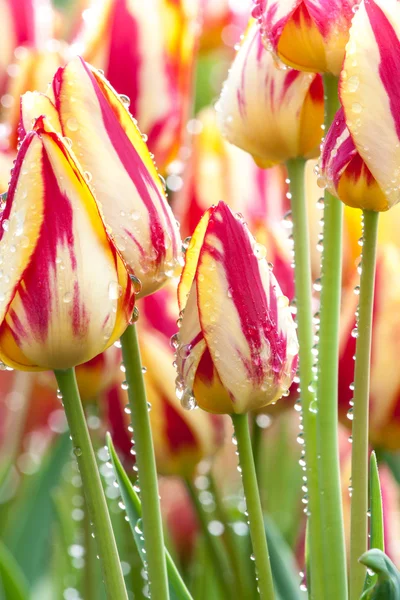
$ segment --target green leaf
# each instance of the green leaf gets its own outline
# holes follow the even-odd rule
[[[65,433],[50,449],[39,471],[35,474],[28,477],[25,484],[9,518],[4,536],[5,543],[17,561],[29,583],[33,584],[43,573],[47,569],[51,550],[50,537],[49,533],[54,519],[54,511],[52,493],[57,486],[59,482],[62,469],[71,452],[71,444],[68,433]]]
[[[3,543],[0,541],[0,600],[28,600],[29,596],[28,585],[24,576],[20,568],[12,555]]]
[[[370,522],[370,548],[380,549],[383,553],[385,549],[384,542],[384,535],[383,514],[381,488],[380,484],[378,466],[375,452],[372,452],[370,458],[370,511],[371,515]],[[364,590],[369,589],[376,583],[378,578],[377,575],[371,575],[367,573],[365,581]]]
[[[363,593],[360,600],[400,600],[400,574],[390,559],[379,549],[371,549],[360,557],[360,562],[373,572],[377,574],[377,581]]]
[[[306,597],[301,592],[299,586],[299,579],[295,560],[291,550],[273,521],[267,517],[265,519],[267,540],[274,582],[276,591],[280,598],[287,600],[300,600]]]
[[[111,459],[127,515],[129,519],[129,523],[141,558],[144,560],[143,552],[145,544],[141,529],[141,518],[142,514],[140,501],[119,459],[114,447],[110,434],[107,434],[107,443]],[[167,568],[171,600],[192,600],[192,597],[180,575],[166,548],[166,554]]]

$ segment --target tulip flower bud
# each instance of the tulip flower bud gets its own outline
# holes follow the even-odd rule
[[[263,47],[260,30],[257,23],[253,22],[249,27],[232,66],[227,80],[224,85],[220,99],[216,106],[220,129],[228,141],[250,153],[258,165],[265,168],[284,162],[292,158],[301,157],[310,158],[318,155],[324,117],[324,99],[322,77],[318,74],[303,73],[292,70],[282,70],[277,67],[271,54]]]
[[[37,93],[23,95],[21,103],[21,132],[30,130],[32,119],[44,113],[56,130],[68,136],[91,185],[108,230],[128,267],[132,275],[140,279],[142,296],[153,292],[164,284],[175,272],[180,257],[181,243],[177,224],[167,201],[163,185],[146,145],[145,140],[121,99],[102,75],[77,57],[56,72],[48,97]]]
[[[94,198],[79,165],[72,154],[66,141],[59,137],[44,118],[40,117],[24,140],[18,154],[1,223],[0,253],[2,264],[0,283],[0,358],[4,363],[17,369],[28,370],[66,369],[89,360],[104,350],[120,337],[129,322],[134,304],[134,290],[123,261],[107,234]]]
[[[364,0],[360,5],[353,19],[340,82],[340,97],[343,108],[345,124],[350,133],[343,132],[336,144],[330,143],[331,148],[336,147],[338,153],[334,160],[330,157],[332,150],[327,148],[328,161],[332,161],[332,171],[338,182],[334,182],[339,197],[346,203],[363,208],[379,211],[388,209],[400,201],[400,127],[398,82],[400,75],[400,4],[395,0]],[[338,125],[334,129],[334,138],[339,138]],[[350,182],[355,189],[349,190]]]
[[[89,19],[85,19],[83,26],[71,48],[92,64],[103,71],[113,87],[124,94],[132,114],[138,121],[142,130],[148,135],[148,143],[162,174],[169,162],[175,158],[182,141],[182,136],[190,105],[191,82],[197,42],[199,0],[147,0],[146,5],[128,0],[103,0],[92,6]]]
[[[215,454],[223,443],[225,426],[223,418],[198,411],[190,413],[184,410],[175,394],[175,371],[171,361],[170,348],[163,337],[142,328],[140,339],[142,360],[146,370],[145,375],[146,396],[150,406],[150,419],[158,472],[163,475],[175,475],[191,478],[194,474],[197,464],[202,460]],[[130,435],[127,429],[130,423],[128,415],[122,413],[122,407],[128,404],[127,394],[121,387],[116,394],[116,389],[111,389],[107,395],[109,420],[117,446],[126,454],[130,453]]]
[[[372,173],[355,146],[352,136],[347,126],[344,112],[341,108],[336,115],[324,141],[321,160],[321,177],[322,183],[327,185],[330,192],[350,207],[376,211],[384,211],[390,208],[392,199],[385,192]]]
[[[375,447],[391,450],[400,450],[400,374],[398,369],[393,368],[393,358],[400,353],[400,339],[398,333],[397,320],[400,328],[400,285],[398,275],[398,266],[400,259],[400,249],[384,243],[378,251],[372,337],[369,432],[371,444]],[[343,302],[340,352],[339,387],[339,412],[342,422],[350,427],[352,418],[352,407],[350,403],[353,397],[354,365],[353,358],[355,351],[357,332],[355,314],[358,302],[359,288],[353,285],[356,293],[349,292]]]
[[[245,413],[275,402],[288,391],[296,371],[298,346],[295,328],[287,299],[283,294],[265,258],[265,248],[256,242],[249,232],[240,215],[235,216],[225,204],[221,202],[207,211],[195,231],[186,254],[186,262],[178,289],[179,306],[183,316],[180,330],[173,340],[178,370],[177,392],[186,408],[193,408],[196,402],[201,408],[214,413]]]
[[[320,72],[328,72],[338,76],[341,69],[351,21],[360,0],[256,0],[256,6],[252,14],[259,20],[267,48],[273,51],[281,61],[290,66],[303,71]]]
[[[185,174],[183,187],[174,197],[174,209],[180,223],[183,236],[191,235],[204,212],[212,205],[218,203],[221,198],[227,198],[231,209],[239,212],[243,215],[251,230],[261,228],[267,223],[273,227],[281,225],[282,219],[290,207],[287,197],[288,187],[285,181],[287,177],[286,169],[280,165],[267,170],[258,168],[249,154],[227,142],[222,136],[217,124],[215,111],[211,108],[205,108],[197,116],[193,124],[194,132],[192,142],[192,151]]]

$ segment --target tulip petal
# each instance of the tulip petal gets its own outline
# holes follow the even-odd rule
[[[34,92],[26,92],[21,98],[21,107],[19,131],[21,139],[30,131],[32,130],[32,125],[40,115],[46,116],[46,120],[56,132],[62,135],[62,128],[58,114],[55,106],[48,96],[35,90]]]
[[[176,266],[180,249],[179,234],[173,214],[166,200],[162,183],[138,128],[119,97],[103,77],[79,58],[75,58],[57,72],[53,82],[53,91],[64,134],[71,138],[79,160],[85,169],[93,178],[95,194],[113,238],[130,269],[143,283],[142,295],[149,293],[162,285],[167,277],[172,275]],[[153,274],[151,282],[147,283],[146,275],[149,271]]]
[[[181,311],[185,308],[194,279],[197,267],[199,256],[212,210],[211,208],[205,212],[197,226],[195,231],[192,236],[189,246],[187,249],[185,257],[185,264],[181,276],[178,289],[178,300],[179,308]]]
[[[9,195],[2,223],[4,232],[1,241],[3,263],[13,261],[12,284],[4,288],[3,317],[0,329],[0,358],[9,365],[28,370],[59,369],[67,368],[91,359],[110,345],[121,335],[133,308],[134,296],[131,282],[121,259],[107,235],[94,198],[78,165],[69,151],[68,147],[44,119],[40,118],[23,143],[12,178]],[[26,242],[19,242],[20,235],[26,236]],[[18,225],[22,216],[20,230]]]
[[[310,87],[316,78],[320,79],[319,75],[291,70],[282,70],[277,67],[271,54],[263,47],[261,34],[257,23],[253,23],[248,30],[225,83],[217,108],[218,123],[221,131],[228,141],[250,153],[258,165],[266,168],[298,156],[305,152],[306,157],[316,156],[322,133],[320,126],[323,121],[323,103],[322,84],[310,95]],[[309,106],[303,114],[303,107],[306,101],[313,108],[312,119],[309,119]],[[301,139],[306,130],[306,140]],[[303,116],[307,119],[307,123],[302,122]],[[314,132],[307,132],[310,127]],[[310,146],[310,141],[316,142]]]
[[[358,151],[365,163],[387,198],[390,206],[399,201],[400,177],[400,90],[399,86],[400,76],[400,4],[394,0],[368,0],[362,2],[354,17],[350,33],[340,85],[340,95],[346,117],[346,122]]]
[[[244,406],[249,410],[264,399],[264,405],[276,401],[282,394],[283,389],[291,383],[298,346],[287,299],[282,293],[264,258],[258,259],[256,255],[255,241],[246,228],[224,203],[220,203],[211,216],[200,255],[196,276],[199,315],[202,332],[213,362],[222,383],[233,399],[233,411],[241,413]],[[221,299],[220,303],[215,303],[215,298]]]

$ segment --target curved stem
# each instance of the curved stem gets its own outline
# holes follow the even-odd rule
[[[239,455],[239,459],[242,472],[242,478],[249,520],[250,532],[258,578],[258,584],[261,600],[273,600],[275,596],[269,555],[262,510],[258,488],[256,473],[252,451],[247,413],[243,415],[231,415],[234,427],[237,443]]]
[[[327,584],[323,600],[346,600],[348,596],[346,565],[346,556],[343,517],[338,440],[338,366],[339,344],[339,324],[341,292],[342,228],[343,204],[326,190],[325,197],[323,238],[324,248],[322,258],[320,306],[320,323],[318,353],[317,413],[320,491],[323,546],[323,573]],[[326,131],[330,125],[338,107],[337,92],[337,79],[330,75],[325,75]]]
[[[351,513],[350,568],[350,600],[358,600],[363,590],[366,568],[357,561],[368,548],[368,447],[369,397],[371,344],[376,256],[376,249],[378,218],[379,213],[364,210],[364,225],[361,280],[360,285],[359,315],[357,327],[358,331],[355,368],[353,422],[352,433],[352,484]]]
[[[208,528],[208,521],[206,517],[200,501],[197,492],[192,483],[189,479],[185,479],[186,487],[196,513],[197,518],[206,544],[207,551],[211,560],[210,560],[215,572],[215,578],[224,599],[229,600],[232,596],[232,591],[230,584],[226,581],[225,570],[224,557],[218,544],[216,539],[211,534]]]
[[[125,365],[132,425],[134,432],[136,455],[140,483],[143,524],[143,533],[145,540],[147,567],[151,593],[152,597],[158,600],[168,600],[169,596],[162,522],[160,508],[157,476],[153,444],[139,347],[135,325],[130,325],[121,338],[123,360]]]
[[[128,598],[110,518],[102,485],[80,398],[75,376],[74,368],[63,371],[54,371],[58,385],[63,397],[63,403],[81,476],[87,506],[94,531],[103,574],[106,592],[108,600],[123,600]]]
[[[324,596],[325,584],[322,565],[322,532],[319,489],[318,485],[317,410],[313,368],[313,361],[312,286],[309,239],[309,228],[304,177],[305,162],[301,159],[287,161],[287,167],[290,181],[295,267],[296,304],[297,308],[296,318],[298,329],[299,351],[299,373],[301,392],[302,414],[308,495],[309,568],[311,576],[310,592],[312,598],[318,599]]]

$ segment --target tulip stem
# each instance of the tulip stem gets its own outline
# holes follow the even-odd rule
[[[231,415],[234,427],[238,450],[244,491],[249,521],[250,531],[258,579],[258,586],[261,600],[273,600],[275,597],[273,581],[263,516],[251,443],[248,418],[247,414],[241,415]]]
[[[121,338],[122,350],[128,388],[129,403],[136,453],[136,463],[138,468],[142,509],[143,533],[145,540],[147,567],[151,596],[159,600],[167,600],[169,596],[162,523],[154,449],[150,424],[149,413],[144,382],[140,352],[137,335],[136,325],[129,325]]]
[[[371,345],[374,292],[378,219],[379,212],[363,211],[363,234],[362,267],[360,283],[359,315],[357,325],[358,336],[356,346],[356,351],[352,437],[352,477],[350,558],[350,600],[358,600],[362,592],[367,568],[359,563],[360,556],[368,550],[368,467],[369,463],[368,455],[369,396]]]
[[[343,208],[342,202],[325,190],[324,205],[323,249],[321,275],[319,344],[318,343],[317,422],[318,450],[320,458],[319,465],[319,474],[323,547],[323,575],[327,583],[323,600],[348,600],[347,572],[340,473],[338,438],[338,366],[339,344],[339,324],[341,293],[342,232]],[[325,132],[329,128],[339,106],[338,99],[338,79],[330,75],[325,75]]]
[[[63,403],[72,439],[74,453],[77,459],[87,507],[94,531],[108,600],[123,600],[128,598],[110,518],[95,456],[85,418],[76,381],[74,369],[55,371],[58,386],[63,397]]]
[[[318,479],[317,418],[316,394],[313,369],[313,357],[312,286],[308,219],[304,177],[305,161],[300,158],[286,162],[290,181],[295,269],[296,303],[297,308],[296,317],[298,329],[299,351],[299,373],[301,393],[302,415],[308,496],[309,568],[311,578],[310,597],[317,600],[324,597],[324,591],[326,586],[323,575],[322,560],[321,512]]]

